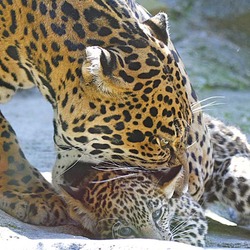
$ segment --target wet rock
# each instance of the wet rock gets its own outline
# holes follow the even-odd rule
[[[250,247],[250,228],[239,227],[235,225],[226,225],[214,220],[210,219],[209,220],[209,234],[207,238],[207,247],[217,247],[230,248],[234,248],[249,249]]]

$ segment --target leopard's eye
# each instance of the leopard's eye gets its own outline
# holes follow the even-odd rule
[[[170,146],[169,142],[170,141],[165,138],[163,138],[159,136],[157,136],[156,139],[157,144],[164,150],[168,148]]]
[[[152,214],[153,219],[156,220],[157,220],[161,217],[162,213],[162,208],[155,210]]]
[[[121,227],[118,231],[119,234],[124,237],[130,237],[128,236],[134,235],[134,231],[129,227]]]

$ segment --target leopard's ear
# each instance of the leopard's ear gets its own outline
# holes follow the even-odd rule
[[[163,13],[158,13],[158,14],[152,17],[144,22],[142,23],[144,24],[148,26],[149,26],[153,36],[154,36],[159,40],[163,42],[164,42],[167,46],[170,38],[168,24],[168,18],[167,14]]]
[[[181,166],[178,166],[171,168],[168,170],[161,170],[153,172],[154,176],[156,177],[158,186],[161,188],[166,196],[166,198],[170,199],[173,195],[176,189],[177,190],[178,190],[178,186],[181,185],[182,185],[183,179],[183,167]]]
[[[114,72],[117,67],[117,58],[114,51],[102,48],[98,46],[90,46],[85,49],[86,57],[82,66],[82,72],[84,83],[87,85],[93,84],[96,85],[97,89],[107,94],[109,93],[113,93],[117,84],[119,86],[120,78],[115,76]]]
[[[84,200],[84,198],[86,190],[82,188],[78,188],[64,185],[59,185],[60,187],[60,194],[63,198],[67,206],[67,210],[70,217],[72,219],[78,223],[82,224],[85,229],[94,234],[95,230],[95,223],[96,219],[92,210]]]

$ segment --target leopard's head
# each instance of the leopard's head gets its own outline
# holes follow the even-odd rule
[[[151,171],[133,170],[125,168],[115,169],[110,169],[110,166],[97,170],[92,168],[87,171],[85,165],[85,176],[78,177],[79,184],[75,178],[70,186],[66,185],[62,185],[62,194],[67,202],[70,216],[74,220],[82,224],[83,227],[91,232],[95,238],[147,238],[171,240],[173,236],[170,227],[170,223],[175,213],[175,207],[170,198],[173,194],[176,184],[182,179],[181,166],[171,169],[167,172],[163,171]]]
[[[83,227],[91,232],[94,238],[103,238],[107,239],[114,238],[147,238],[169,240],[174,240],[191,243],[193,242],[187,239],[189,234],[178,239],[177,231],[182,230],[183,232],[188,228],[194,228],[194,232],[198,226],[196,221],[192,224],[188,224],[193,216],[200,217],[204,220],[201,208],[196,204],[192,210],[191,201],[185,197],[179,198],[171,198],[176,185],[182,178],[181,166],[173,168],[168,171],[144,171],[126,168],[116,169],[109,166],[100,170],[100,166],[97,170],[92,169],[85,173],[86,175],[82,177],[79,176],[80,182],[74,181],[71,186],[62,186],[62,194],[67,202],[70,216],[74,220],[82,224]],[[206,226],[204,222],[203,229],[203,239],[206,232]],[[88,168],[84,165],[84,169]]]
[[[86,48],[81,69],[81,81],[76,89],[71,90],[71,85],[67,86],[64,94],[65,98],[61,98],[62,104],[57,104],[55,121],[56,127],[55,141],[59,148],[72,147],[85,161],[97,164],[103,162],[127,163],[131,166],[142,166],[148,169],[157,169],[173,167],[180,165],[184,165],[185,178],[184,183],[177,187],[177,193],[181,193],[188,183],[188,166],[186,156],[187,135],[192,119],[192,114],[185,86],[188,80],[183,75],[176,62],[174,52],[168,48],[169,41],[168,24],[166,14],[160,13],[142,24],[128,12],[118,23],[116,29],[112,29],[111,34],[105,37],[102,46],[90,46]],[[100,20],[90,19],[102,26]],[[107,22],[106,16],[103,20],[103,26]],[[119,18],[116,12],[115,17]],[[65,154],[70,155],[67,151]],[[121,12],[121,16],[125,14]]]

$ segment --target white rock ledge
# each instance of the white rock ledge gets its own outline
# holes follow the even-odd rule
[[[203,249],[199,248],[190,246],[180,243],[161,241],[156,240],[142,239],[118,240],[99,240],[63,239],[64,240],[55,239],[31,240],[13,240],[10,242],[0,242],[1,249],[8,250],[12,250],[16,249],[21,250],[48,250],[48,249],[78,250],[82,249],[87,250],[141,250],[139,249],[148,250],[192,250]]]
[[[48,250],[52,249],[61,250],[78,250],[82,249],[87,250],[138,250],[142,249],[145,250],[192,250],[203,249],[180,243],[147,239],[138,239],[116,240],[90,240],[81,236],[73,236],[81,234],[81,232],[76,226],[70,226],[46,227],[30,225],[19,221],[0,210],[0,250]]]

